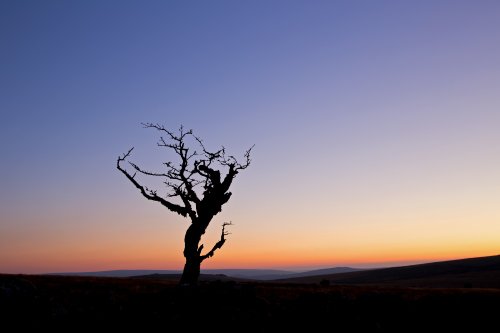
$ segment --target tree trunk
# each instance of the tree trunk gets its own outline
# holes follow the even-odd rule
[[[184,268],[180,282],[180,285],[185,286],[196,286],[198,283],[198,281],[200,273],[200,266],[201,262],[200,262],[199,258],[186,258],[186,262]]]
[[[186,232],[184,243],[185,243],[184,254],[186,260],[184,268],[180,282],[180,285],[189,286],[197,286],[200,273],[201,258],[200,260],[200,253],[198,253],[198,245],[200,241],[202,234],[201,228],[196,224],[192,223]]]

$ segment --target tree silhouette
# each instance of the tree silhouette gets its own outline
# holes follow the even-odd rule
[[[135,171],[132,175],[121,165],[130,155],[134,147],[117,159],[117,167],[135,186],[145,198],[160,203],[171,211],[190,219],[191,223],[186,232],[184,239],[184,249],[183,253],[186,261],[180,283],[182,285],[196,285],[200,274],[200,265],[204,260],[213,256],[216,250],[220,249],[224,244],[228,233],[225,228],[232,223],[222,223],[221,237],[209,251],[203,254],[204,244],[199,245],[202,236],[215,215],[221,212],[223,205],[228,202],[232,194],[229,190],[233,180],[240,171],[246,169],[250,164],[250,154],[253,146],[244,153],[245,160],[243,164],[239,163],[234,156],[227,156],[224,146],[212,153],[206,149],[202,140],[193,134],[192,130],[187,131],[181,126],[177,134],[168,130],[159,124],[145,123],[143,127],[155,129],[163,133],[157,145],[173,151],[180,159],[180,163],[167,162],[163,163],[166,170],[162,172],[152,172],[144,170],[132,162],[128,162]],[[157,177],[162,177],[167,188],[167,192],[165,196],[158,195],[156,190],[152,190],[140,184],[136,178],[137,173]],[[188,147],[188,139],[200,147],[198,151]],[[221,173],[220,169],[226,169],[225,175]],[[175,198],[182,203],[176,203]]]

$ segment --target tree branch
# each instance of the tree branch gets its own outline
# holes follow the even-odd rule
[[[254,145],[245,152],[244,156],[246,160],[244,164],[239,164],[234,156],[229,156],[229,158],[220,163],[224,165],[229,166],[229,170],[224,179],[222,183],[222,187],[225,193],[229,189],[231,184],[233,180],[240,170],[244,170],[250,165],[251,161],[250,156],[251,152],[255,145]]]
[[[132,148],[121,157],[119,156],[117,160],[117,169],[121,171],[135,186],[137,188],[140,190],[141,194],[149,200],[160,202],[160,203],[173,212],[175,212],[185,217],[193,211],[187,207],[183,207],[172,203],[158,196],[155,191],[147,189],[146,187],[139,184],[135,179],[135,175],[130,175],[126,170],[121,167],[120,163],[126,159],[131,153],[134,148]]]
[[[225,231],[225,227],[233,224],[230,222],[224,222],[222,226],[221,238],[220,239],[213,247],[209,252],[204,255],[201,255],[201,252],[203,248],[203,245],[199,246],[198,253],[200,253],[200,259],[201,262],[208,258],[212,257],[217,249],[220,249],[224,244],[226,240],[225,237],[231,233]]]
[[[164,163],[169,169],[168,174],[151,173],[145,173],[147,174],[155,176],[163,176],[180,181],[184,187],[186,191],[183,195],[180,195],[184,202],[186,199],[196,204],[201,202],[193,188],[196,183],[191,178],[194,172],[190,172],[187,176],[186,174],[189,161],[192,157],[197,156],[197,152],[195,151],[189,155],[189,148],[185,148],[185,139],[189,134],[194,136],[192,130],[185,131],[182,125],[179,130],[179,135],[176,135],[172,132],[168,130],[163,126],[159,124],[147,123],[141,123],[146,128],[151,128],[167,133],[169,137],[174,143],[167,143],[163,137],[160,138],[159,146],[161,146],[173,149],[181,159],[180,169],[175,168],[171,163]],[[137,170],[143,173],[145,172],[141,170]],[[133,166],[137,169],[135,165]]]
[[[202,140],[193,134],[193,130],[186,130],[181,126],[179,130],[174,132],[170,131],[160,124],[142,123],[145,128],[151,128],[164,133],[164,137],[160,137],[158,146],[167,148],[175,152],[180,161],[163,163],[167,169],[158,172],[146,170],[131,162],[128,162],[135,172],[132,176],[121,163],[131,154],[132,149],[122,156],[118,158],[117,167],[141,192],[147,199],[159,202],[170,210],[185,217],[189,216],[193,223],[198,223],[200,219],[204,225],[208,225],[213,217],[220,212],[222,207],[231,197],[229,190],[233,180],[240,171],[246,169],[251,163],[250,155],[254,145],[244,153],[245,163],[239,163],[235,157],[226,155],[224,146],[214,152],[207,150]],[[164,183],[167,187],[167,196],[159,197],[156,192],[138,183],[134,176],[138,173],[150,176],[165,177]],[[213,255],[213,252],[222,246],[224,240],[225,224],[221,240],[216,245],[205,257]],[[176,204],[169,201],[172,197],[178,197],[183,201]],[[187,146],[193,141],[198,143],[196,150]],[[196,187],[201,184],[203,188],[203,192]]]

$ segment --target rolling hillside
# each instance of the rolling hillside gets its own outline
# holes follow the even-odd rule
[[[313,276],[277,280],[281,282],[296,283],[318,283],[323,280],[327,280],[332,284],[343,284],[347,285],[351,284],[364,285],[389,285],[394,286],[417,287],[463,288],[461,287],[486,288],[500,288],[500,255],[494,256],[464,259],[431,263],[407,266],[387,268],[336,274],[324,274]]]

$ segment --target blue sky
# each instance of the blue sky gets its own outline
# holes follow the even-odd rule
[[[142,129],[140,122],[158,122],[175,130],[180,124],[193,129],[213,147],[223,144],[235,155],[256,143],[253,165],[235,181],[234,194],[222,217],[235,221],[234,240],[211,264],[215,267],[289,267],[444,258],[499,252],[498,203],[500,196],[499,164],[500,6],[496,1],[108,1],[3,1],[0,7],[0,115],[0,170],[3,180],[0,195],[0,270],[19,272],[87,268],[135,268],[142,262],[153,268],[177,268],[181,261],[182,233],[186,225],[160,207],[143,200],[115,168],[115,157],[135,145],[133,160],[150,167],[170,157],[155,149],[156,133]],[[136,232],[144,238],[136,246],[145,252],[134,261],[127,261]],[[95,261],[95,253],[114,252],[106,262]],[[272,253],[273,260],[265,260],[264,253]],[[127,234],[116,233],[126,226]]]

